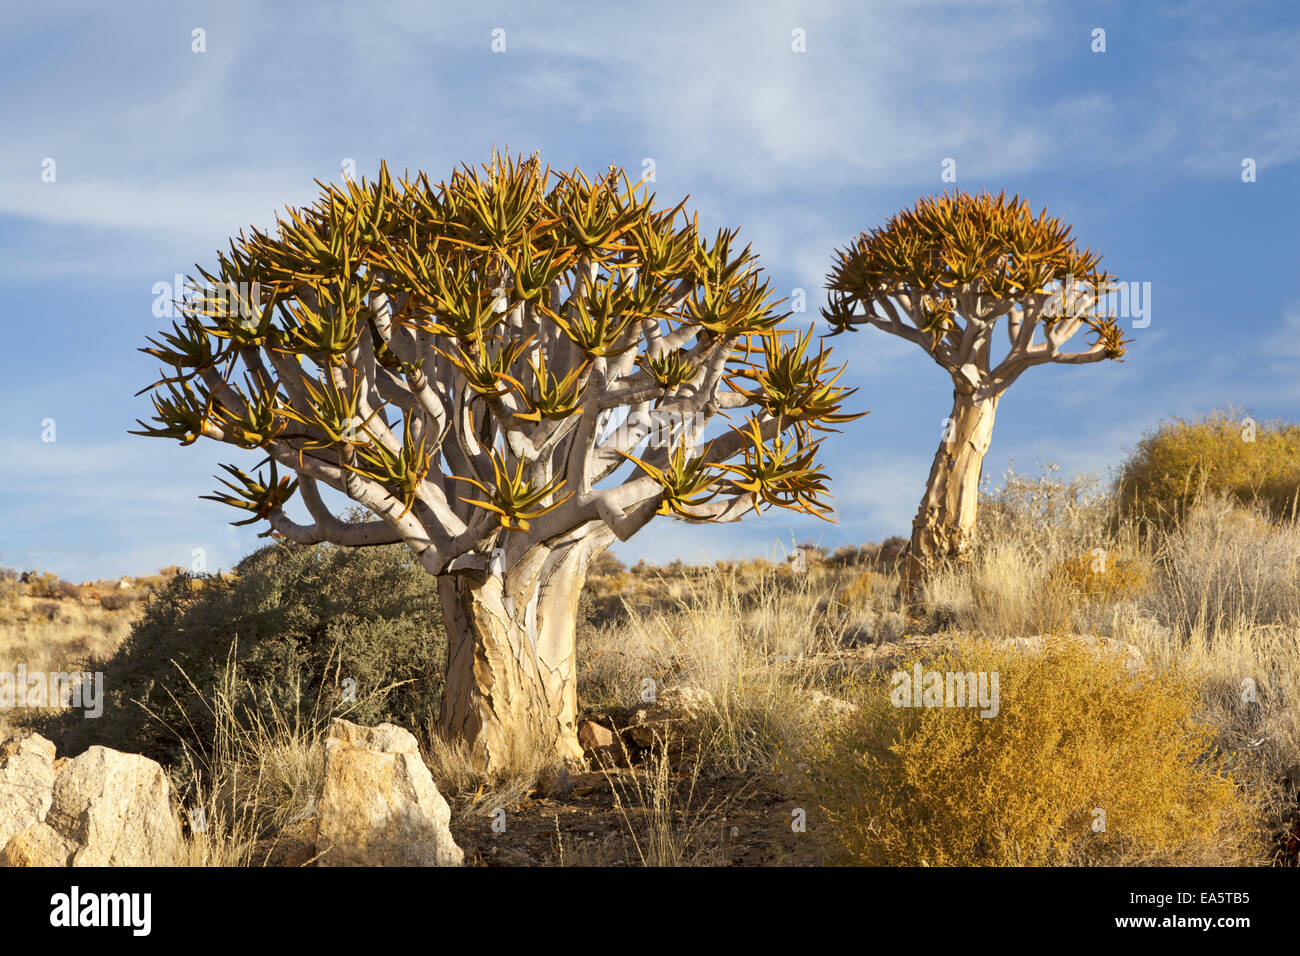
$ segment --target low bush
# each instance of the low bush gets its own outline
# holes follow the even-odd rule
[[[110,593],[99,596],[99,603],[100,607],[107,611],[116,611],[123,610],[131,606],[133,602],[130,596],[122,593]]]
[[[356,549],[275,543],[243,559],[232,575],[196,577],[180,571],[147,601],[142,616],[115,655],[90,667],[105,672],[105,708],[102,718],[85,721],[76,711],[34,718],[41,732],[55,741],[61,753],[79,753],[91,744],[101,744],[171,763],[187,750],[202,753],[214,738],[215,717],[209,704],[232,664],[240,676],[239,686],[223,690],[236,717],[270,707],[287,716],[306,711],[341,714],[366,725],[388,720],[412,729],[424,726],[441,699],[446,643],[435,581],[402,546]]]
[[[1276,519],[1292,514],[1300,491],[1300,424],[1276,421],[1256,423],[1239,409],[1223,409],[1194,420],[1171,418],[1146,435],[1121,467],[1117,480],[1120,515],[1168,527],[1184,517],[1190,505],[1203,496],[1227,496],[1242,504],[1258,504]]]
[[[1231,864],[1244,862],[1263,845],[1258,832],[1259,809],[1222,762],[1213,745],[1213,729],[1195,717],[1199,702],[1196,682],[1173,671],[1130,673],[1123,662],[1082,642],[1059,639],[1039,653],[1012,652],[981,643],[925,663],[925,671],[998,673],[998,712],[990,718],[967,706],[894,707],[888,678],[873,682],[862,696],[859,712],[828,734],[807,757],[809,793],[826,814],[833,839],[844,862],[884,865]]]

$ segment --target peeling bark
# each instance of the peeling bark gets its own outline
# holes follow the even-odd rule
[[[963,560],[974,541],[979,489],[983,461],[990,444],[998,397],[984,398],[959,390],[954,392],[954,402],[949,424],[934,460],[923,498],[914,521],[907,562],[901,586],[903,596],[913,599],[926,573],[940,560]]]
[[[438,581],[448,636],[448,660],[446,684],[439,720],[439,731],[447,741],[464,741],[477,768],[488,772],[507,767],[517,755],[547,753],[566,763],[581,763],[584,754],[577,738],[577,704],[575,643],[577,608],[589,561],[607,545],[609,537],[556,547],[534,546],[504,575],[445,574]]]

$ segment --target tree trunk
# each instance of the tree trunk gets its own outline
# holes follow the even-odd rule
[[[589,562],[605,546],[588,541],[554,548],[535,546],[503,574],[450,574],[438,579],[448,641],[448,664],[438,730],[449,743],[464,742],[477,769],[492,772],[542,753],[568,763],[581,763],[584,754],[576,736],[577,708],[575,644],[577,606]]]
[[[972,394],[955,391],[953,408],[943,440],[935,456],[925,493],[915,518],[902,587],[904,597],[915,599],[924,576],[940,560],[962,560],[974,540],[979,488],[983,461],[990,444],[998,398],[979,398]]]

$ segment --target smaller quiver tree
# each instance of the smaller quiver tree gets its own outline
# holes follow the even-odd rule
[[[1113,278],[1100,269],[1100,255],[1079,248],[1068,225],[1042,211],[1036,216],[1019,196],[959,193],[922,199],[837,252],[837,263],[828,278],[828,306],[821,312],[836,334],[868,325],[915,343],[948,373],[953,385],[953,403],[914,523],[902,585],[903,593],[911,599],[927,571],[939,560],[962,560],[974,540],[982,463],[990,444],[995,413],[1002,393],[1028,368],[1046,363],[1083,364],[1122,358],[1126,345],[1113,315],[1101,308],[1113,286]],[[1066,351],[1067,342],[1081,329],[1095,335],[1083,349]],[[999,350],[998,324],[1005,330],[1006,346]]]

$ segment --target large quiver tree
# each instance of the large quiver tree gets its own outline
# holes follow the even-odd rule
[[[657,514],[698,522],[730,521],[769,505],[826,516],[826,477],[818,465],[816,431],[847,419],[827,351],[808,352],[809,333],[791,338],[749,249],[736,249],[733,230],[706,241],[679,207],[660,210],[645,189],[614,170],[595,181],[495,155],[482,169],[463,168],[435,187],[424,174],[395,181],[384,166],[376,181],[325,186],[316,204],[287,212],[270,233],[241,234],[181,304],[182,320],[145,350],[173,370],[153,386],[153,420],[139,433],[192,443],[201,436],[263,453],[269,468],[253,476],[231,465],[225,491],[216,496],[290,541],[360,546],[404,542],[438,580],[450,647],[440,731],[465,745],[483,770],[502,766],[516,749],[576,759],[575,611],[589,561],[615,539],[627,539]],[[326,487],[367,508],[372,519],[344,522],[326,506]],[[292,519],[284,508],[297,492],[308,517]]]
[[[917,344],[948,373],[953,384],[953,403],[914,523],[902,590],[910,598],[936,561],[962,558],[973,543],[982,463],[990,444],[995,413],[1002,393],[1028,368],[1046,363],[1082,364],[1123,357],[1126,346],[1114,317],[1100,310],[1113,279],[1100,269],[1100,256],[1078,246],[1068,226],[1042,212],[1036,216],[1020,197],[960,194],[924,198],[839,251],[829,282],[829,303],[822,313],[836,334],[867,324]],[[1082,329],[1096,337],[1082,349],[1066,352],[1066,343]],[[1006,344],[1000,348],[999,321],[1005,330]]]

